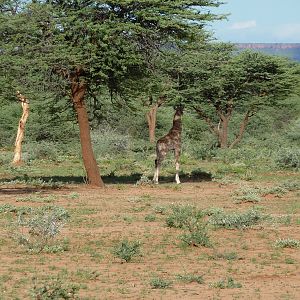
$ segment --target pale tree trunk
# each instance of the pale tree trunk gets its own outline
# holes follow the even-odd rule
[[[22,95],[19,91],[17,91],[17,95],[18,99],[21,103],[22,109],[22,115],[19,122],[17,134],[15,142],[14,158],[13,159],[12,164],[17,165],[23,164],[22,163],[22,144],[24,137],[25,129],[25,125],[29,115],[29,103],[26,97]]]
[[[101,187],[105,186],[101,178],[93,150],[92,145],[88,115],[85,104],[84,98],[86,90],[86,86],[85,82],[81,80],[77,74],[72,77],[71,87],[72,95],[72,99],[77,116],[79,126],[81,147],[82,149],[82,156],[84,165],[86,172],[88,183],[93,186]]]
[[[166,99],[164,96],[160,96],[157,101],[153,105],[152,103],[153,99],[151,95],[149,99],[150,101],[150,106],[151,104],[150,110],[146,113],[146,117],[148,126],[149,136],[149,141],[152,143],[156,142],[155,141],[156,122],[157,111],[160,106],[164,103]]]

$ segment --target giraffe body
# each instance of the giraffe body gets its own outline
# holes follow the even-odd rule
[[[155,171],[153,179],[154,183],[158,184],[159,173],[162,162],[166,156],[169,151],[174,151],[175,159],[176,174],[175,179],[177,184],[181,183],[180,182],[179,175],[179,160],[181,152],[181,140],[182,124],[181,119],[183,112],[183,107],[179,105],[176,109],[173,120],[173,125],[168,134],[158,140],[156,146],[156,150]]]

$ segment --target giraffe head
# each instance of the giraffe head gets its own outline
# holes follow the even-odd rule
[[[175,115],[180,116],[184,115],[183,114],[184,106],[181,104],[177,105],[174,107],[174,108],[176,112],[175,111]]]

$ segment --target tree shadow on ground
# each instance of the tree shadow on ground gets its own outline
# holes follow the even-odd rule
[[[33,193],[42,190],[46,190],[57,189],[66,184],[85,184],[85,178],[80,176],[46,176],[48,177],[30,176],[18,176],[13,178],[4,178],[0,179],[0,184],[4,185],[0,189],[0,194],[15,194],[18,190],[20,194]],[[129,175],[116,175],[112,173],[108,175],[102,176],[102,178],[105,184],[134,184],[138,183],[141,179],[142,175],[141,173],[136,173]],[[190,173],[184,173],[180,174],[180,179],[182,183],[193,182],[212,181],[212,174],[202,171],[197,170],[197,171]],[[171,176],[160,176],[159,181],[161,183],[175,183],[175,175]],[[15,188],[15,186],[20,186],[19,188]],[[145,183],[141,181],[141,184]]]

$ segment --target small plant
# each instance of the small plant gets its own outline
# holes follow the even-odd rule
[[[211,241],[210,240],[205,226],[198,225],[195,229],[194,227],[193,230],[189,232],[187,232],[180,236],[182,242],[185,244],[198,247],[200,246],[207,247],[211,247],[212,245]]]
[[[155,277],[150,280],[150,286],[154,289],[165,289],[171,286],[172,282],[168,280],[167,280],[159,277]]]
[[[176,276],[177,280],[178,280],[185,283],[190,283],[195,282],[199,284],[203,284],[204,283],[203,276],[194,274],[182,274],[184,275],[179,274]]]
[[[133,258],[134,257],[140,255],[141,250],[140,252],[141,243],[138,241],[132,241],[124,240],[114,247],[112,251],[113,255],[125,261],[126,262],[130,262]]]
[[[50,203],[55,201],[56,199],[57,201],[57,197],[53,195],[50,195],[42,197],[40,194],[34,194],[36,195],[32,195],[25,197],[21,197],[16,199],[16,202],[24,202],[41,203]]]
[[[288,238],[286,239],[282,239],[276,240],[275,245],[275,247],[280,248],[299,248],[300,246],[300,241],[298,240]]]
[[[246,202],[255,202],[253,203],[259,202],[262,200],[259,194],[259,193],[258,189],[249,187],[250,186],[242,186],[244,187],[240,187],[235,193],[237,195],[233,196],[237,203]]]
[[[0,184],[5,185],[12,185],[23,184],[27,186],[38,188],[49,189],[58,189],[64,186],[64,183],[62,182],[54,181],[51,179],[48,181],[46,181],[40,178],[32,178],[28,177],[26,174],[22,177],[14,180],[1,181],[1,183]]]
[[[276,220],[278,223],[286,225],[286,226],[291,225],[292,219],[293,218],[289,215],[285,215],[277,217],[277,220]]]
[[[260,212],[256,209],[252,208],[245,212],[241,213],[228,213],[222,212],[212,215],[210,219],[209,218],[209,223],[217,227],[223,227],[229,229],[237,228],[239,229],[243,229],[257,224],[263,220],[264,218]]]
[[[144,173],[141,177],[136,183],[137,186],[142,186],[154,184],[153,183]]]
[[[124,217],[123,215],[123,220],[128,223],[131,224],[135,219],[135,217],[129,215],[125,215]]]
[[[172,212],[166,219],[167,226],[170,227],[185,229],[191,227],[204,217],[204,216],[203,212],[197,210],[194,206],[188,205],[174,205],[171,207],[172,211]]]
[[[155,206],[153,209],[155,213],[164,215],[167,211],[167,208],[164,206]]]
[[[38,253],[46,249],[51,252],[58,250],[51,249],[53,240],[60,232],[69,218],[69,214],[64,208],[53,206],[46,206],[39,208],[33,209],[29,212],[25,213],[19,213],[16,226],[17,226],[17,231],[15,237],[18,243],[28,248],[29,252],[36,252]]]
[[[100,275],[100,273],[98,271],[86,269],[78,269],[76,272],[76,276],[84,280],[93,280],[97,279]]]
[[[154,222],[156,220],[156,216],[152,214],[149,214],[145,216],[145,221],[148,222]]]
[[[34,278],[34,285],[32,291],[32,295],[34,299],[47,300],[51,300],[74,299],[78,299],[76,295],[80,289],[78,285],[67,283],[61,278],[57,277],[59,278],[53,278],[47,281],[44,281],[40,283],[37,282],[37,279]]]
[[[210,216],[221,213],[224,213],[224,210],[222,208],[214,207],[210,207],[212,208],[208,208],[204,210],[203,209],[203,214],[206,216]]]
[[[289,180],[284,182],[280,185],[283,189],[285,189],[289,191],[295,191],[300,190],[300,185],[299,181],[293,181]]]
[[[187,205],[183,206],[172,206],[172,213],[167,217],[166,221],[168,226],[171,227],[183,229],[186,230],[184,234],[180,236],[181,241],[186,245],[211,247],[211,243],[207,231],[206,224],[203,220],[204,215],[205,217],[205,212],[197,210],[194,206]]]
[[[17,210],[18,209],[14,206],[10,204],[4,204],[0,206],[0,213],[16,212]]]
[[[215,288],[223,289],[230,288],[241,288],[242,286],[241,284],[235,281],[234,280],[233,278],[229,277],[225,279],[224,280],[218,281],[212,284],[211,286]]]
[[[57,253],[61,253],[67,251],[69,251],[69,240],[65,238],[61,241],[57,242],[53,245],[46,245],[43,250],[46,253],[53,253],[53,254]]]
[[[78,199],[79,198],[79,194],[75,192],[73,192],[66,196],[68,199]]]
[[[292,258],[287,257],[285,260],[285,263],[288,264],[295,264],[296,262],[297,261]]]

